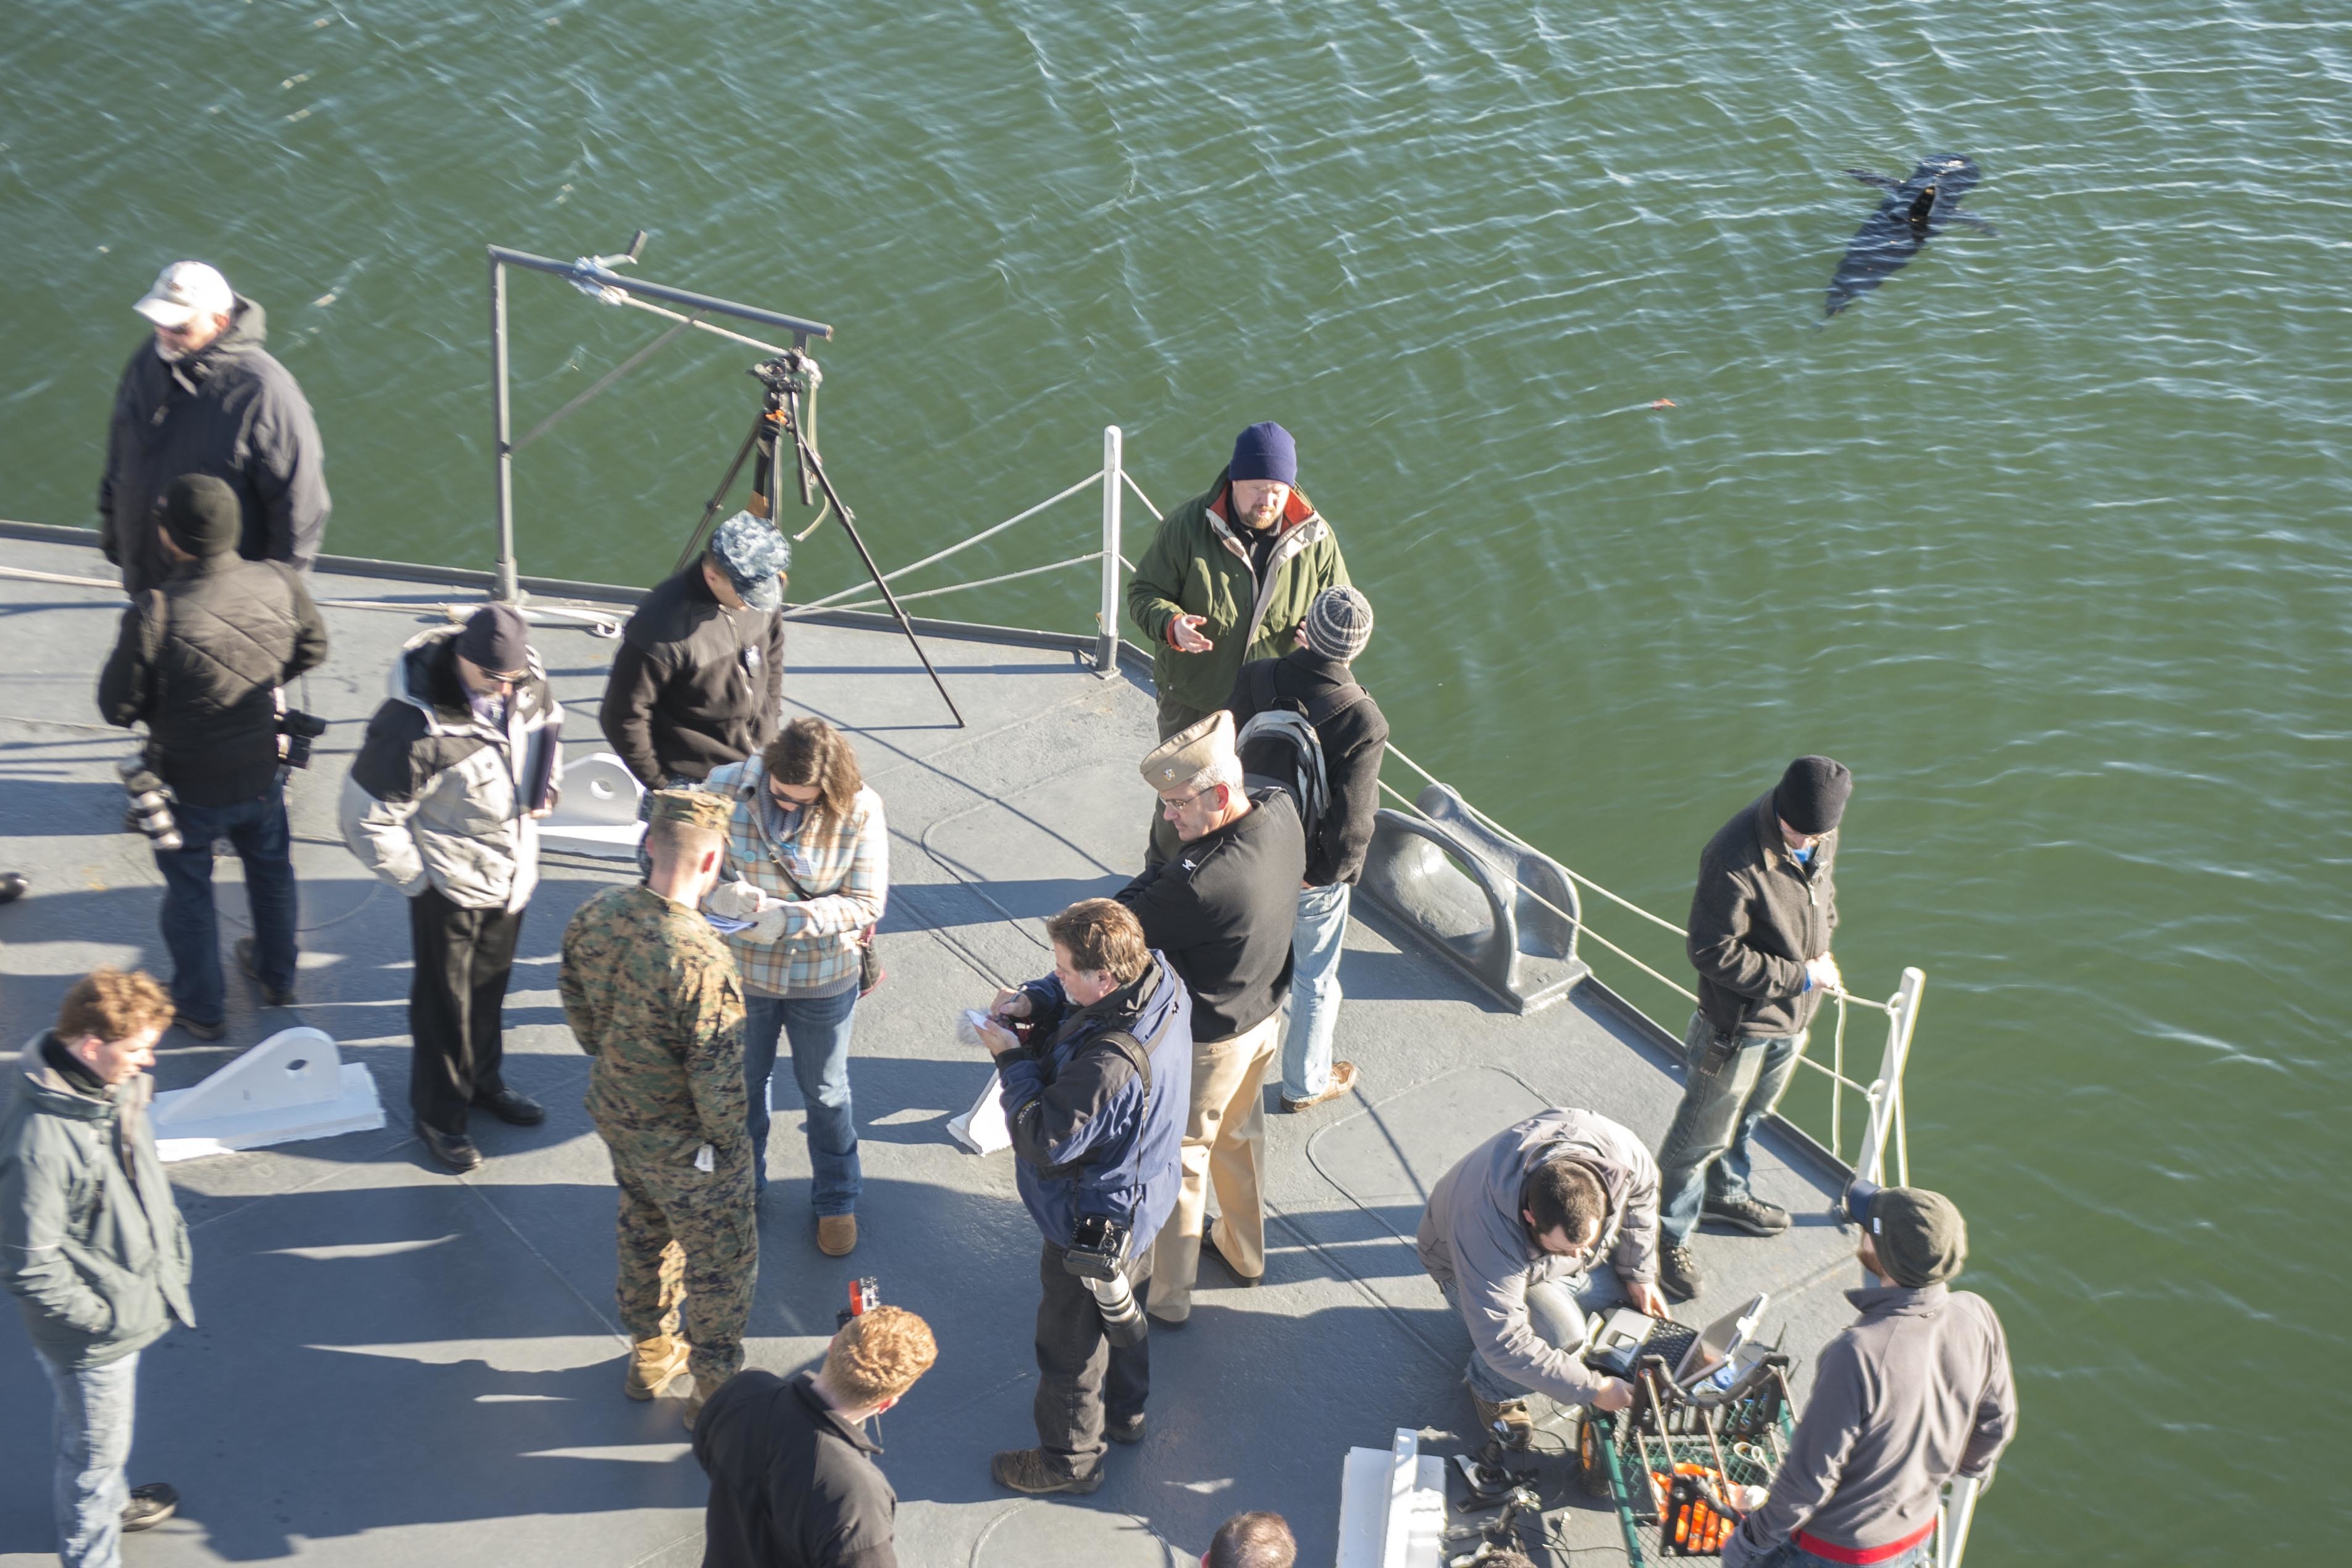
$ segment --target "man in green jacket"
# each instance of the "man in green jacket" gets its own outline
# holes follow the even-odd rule
[[[60,1560],[68,1568],[118,1568],[121,1531],[147,1528],[171,1516],[178,1499],[168,1485],[126,1489],[123,1473],[131,1445],[138,1355],[175,1321],[192,1326],[189,1237],[156,1155],[147,1115],[154,1045],[174,1015],[170,994],[149,975],[100,969],[68,989],[56,1027],[26,1046],[12,1076],[13,1095],[0,1117],[0,1282],[19,1300],[30,1339],[54,1389],[58,1441],[53,1497]]]
[[[1244,662],[1283,656],[1293,649],[1317,594],[1350,580],[1335,534],[1297,485],[1297,465],[1294,439],[1280,424],[1264,421],[1240,433],[1229,465],[1207,491],[1169,512],[1129,581],[1127,609],[1153,644],[1160,737],[1164,740],[1225,706]],[[1176,846],[1172,828],[1155,811],[1150,862],[1165,860]]]

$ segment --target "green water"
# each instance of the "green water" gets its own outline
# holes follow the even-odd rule
[[[2340,1303],[2348,1286],[2342,988],[2351,968],[2347,484],[2352,20],[2320,5],[1624,5],[777,6],[11,3],[0,37],[0,220],[8,373],[0,391],[0,515],[87,521],[112,382],[140,332],[127,308],[164,260],[201,255],[259,300],[325,431],[339,552],[487,565],[490,551],[485,242],[570,257],[653,230],[647,276],[835,321],[821,425],[829,463],[886,561],[911,560],[1091,471],[1106,422],[1127,429],[1132,471],[1163,505],[1203,486],[1241,423],[1281,419],[1381,620],[1363,670],[1405,746],[1497,815],[1612,888],[1678,915],[1700,842],[1798,751],[1830,751],[1859,776],[1841,869],[1845,972],[1883,995],[1906,963],[1929,974],[1910,1098],[1915,1179],[1951,1193],[1972,1221],[1971,1282],[2002,1311],[2022,1384],[2023,1428],[1977,1527],[1983,1561],[2234,1562],[2339,1544],[2352,1519]],[[645,582],[665,568],[752,412],[737,348],[679,342],[523,456],[517,488],[525,571]],[[1822,289],[1874,196],[1838,171],[1972,154],[1999,238],[1953,234],[1824,330]],[[518,429],[528,429],[661,328],[528,276],[513,280]],[[928,602],[940,614],[1085,630],[1092,591],[1086,570]],[[910,588],[1006,571],[1092,549],[1093,502],[1077,499]],[[796,593],[848,585],[855,561],[836,533],[803,549]],[[1595,929],[1679,974],[1674,939],[1596,913]],[[1677,999],[1603,956],[1603,973],[1671,1020]]]

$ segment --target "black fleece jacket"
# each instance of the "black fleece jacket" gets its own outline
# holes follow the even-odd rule
[[[616,753],[647,789],[661,789],[673,775],[701,780],[718,767],[742,760],[762,750],[778,733],[784,656],[783,624],[779,612],[727,611],[711,592],[698,559],[654,588],[629,619],[614,658],[600,714],[601,728]]]
[[[737,1374],[710,1396],[695,1422],[692,1452],[710,1478],[703,1568],[895,1568],[895,1492],[871,1458],[881,1450],[826,1405],[806,1373],[785,1379],[765,1371],[749,1370]]]
[[[1379,769],[1390,731],[1382,711],[1369,695],[1318,725],[1330,793],[1328,810],[1321,825],[1307,827],[1307,881],[1318,887],[1358,881],[1373,831],[1379,795]],[[1295,704],[1301,712],[1335,689],[1355,682],[1349,664],[1307,649],[1297,649],[1280,658],[1244,664],[1228,704],[1237,729],[1258,713],[1279,703]],[[1271,740],[1255,742],[1242,754],[1243,766],[1249,771],[1276,774],[1290,765],[1286,744]]]
[[[1253,792],[1254,810],[1225,827],[1180,847],[1173,858],[1147,869],[1114,895],[1139,918],[1147,946],[1165,955],[1193,998],[1192,1037],[1197,1043],[1223,1040],[1248,1031],[1272,1015],[1287,997],[1292,977],[1291,940],[1306,862],[1303,836],[1296,809],[1286,791]]]
[[[1687,954],[1698,974],[1700,1008],[1719,1037],[1760,1038],[1793,1035],[1808,1026],[1822,1000],[1820,989],[1804,989],[1804,965],[1829,951],[1837,919],[1833,872],[1839,837],[1834,830],[1817,842],[1810,865],[1801,867],[1787,850],[1769,791],[1727,822],[1704,849],[1688,925]]]
[[[217,808],[253,800],[268,789],[279,761],[274,690],[324,662],[328,647],[325,625],[297,570],[286,564],[223,554],[177,565],[160,589],[137,595],[123,614],[117,643],[100,675],[97,697],[103,717],[118,726],[145,722],[163,779],[186,805]]]

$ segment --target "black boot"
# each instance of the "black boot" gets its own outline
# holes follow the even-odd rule
[[[432,1158],[451,1171],[463,1174],[478,1168],[483,1162],[478,1148],[463,1134],[452,1134],[441,1133],[419,1121],[414,1125]]]

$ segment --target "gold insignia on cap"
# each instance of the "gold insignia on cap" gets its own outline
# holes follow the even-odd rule
[[[648,821],[675,821],[689,826],[724,833],[728,829],[733,804],[729,797],[698,789],[668,789],[653,792]]]
[[[1176,733],[1148,754],[1139,766],[1143,779],[1158,792],[1180,788],[1206,768],[1234,754],[1234,726],[1230,711],[1222,709]]]

